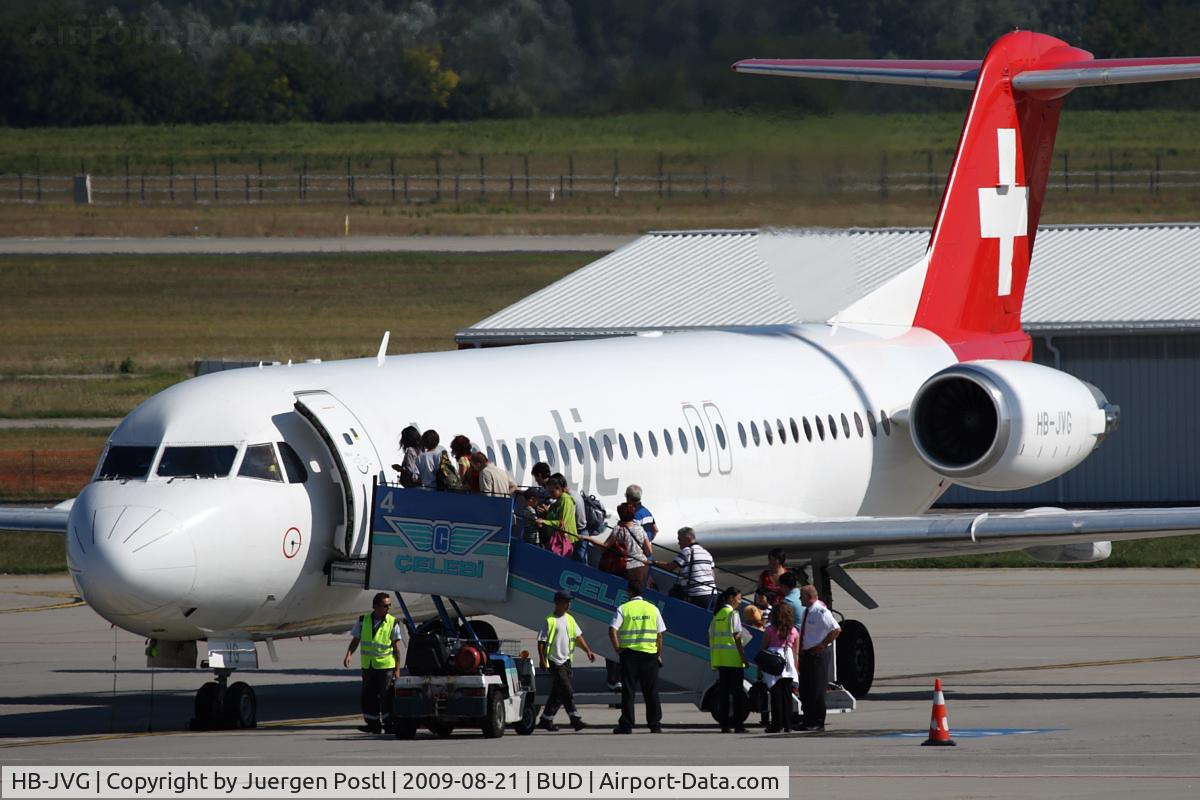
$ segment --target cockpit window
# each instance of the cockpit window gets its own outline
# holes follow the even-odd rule
[[[229,476],[238,448],[232,445],[218,445],[216,446],[169,446],[165,448],[157,470],[157,475],[161,477],[191,477],[204,478]]]
[[[99,472],[97,480],[141,479],[147,476],[157,450],[156,446],[122,446],[114,445],[109,448]]]
[[[287,477],[289,483],[302,483],[307,480],[308,474],[301,459],[291,446],[285,442],[278,442],[279,453],[284,465]]]
[[[283,477],[276,458],[274,448],[270,443],[256,444],[248,446],[238,473],[239,476],[274,481],[282,482]]]

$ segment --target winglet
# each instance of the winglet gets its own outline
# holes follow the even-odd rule
[[[377,365],[382,366],[385,362],[390,336],[390,331],[385,331],[380,344],[376,357]]]

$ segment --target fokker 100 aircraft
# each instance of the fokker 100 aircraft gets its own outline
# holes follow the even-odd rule
[[[1200,508],[922,515],[953,482],[990,491],[1031,486],[1059,476],[1083,461],[1116,425],[1118,412],[1097,387],[1031,361],[1031,341],[1021,327],[1021,309],[1063,98],[1075,87],[1200,78],[1200,57],[1096,60],[1091,54],[1044,34],[1018,31],[1000,37],[981,61],[745,60],[733,65],[736,72],[961,89],[974,92],[926,253],[919,263],[827,320],[783,328],[690,332],[386,357],[229,371],[184,381],[144,401],[115,428],[93,477],[68,510],[2,513],[0,527],[64,532],[71,576],[86,602],[107,621],[195,658],[195,642],[223,638],[259,641],[347,630],[370,601],[364,589],[329,584],[329,564],[366,556],[371,486],[398,457],[398,434],[410,422],[448,434],[463,433],[525,484],[531,464],[544,459],[577,486],[612,505],[629,482],[652,488],[655,515],[672,527],[690,525],[719,562],[754,558],[779,545],[810,571],[827,599],[834,583],[871,608],[874,604],[843,568],[857,562],[1021,549],[1045,561],[1085,561],[1106,558],[1112,541],[1200,532]],[[592,373],[638,370],[655,375],[652,388],[602,393],[582,381],[542,382],[537,392],[506,391],[513,379],[553,364],[590,364]],[[870,686],[873,661],[867,628],[855,622],[839,642],[843,684],[860,693]],[[479,392],[446,392],[466,375]]]

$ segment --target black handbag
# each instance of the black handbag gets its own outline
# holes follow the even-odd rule
[[[784,656],[762,648],[755,656],[754,662],[761,672],[774,676],[780,676],[786,667],[786,661]]]

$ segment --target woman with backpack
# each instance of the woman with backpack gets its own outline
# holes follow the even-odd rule
[[[637,508],[633,503],[627,502],[617,506],[618,524],[612,531],[607,539],[605,552],[601,560],[600,568],[611,573],[623,575],[629,581],[636,581],[639,586],[645,586],[653,553],[651,543],[644,529],[635,519]]]

